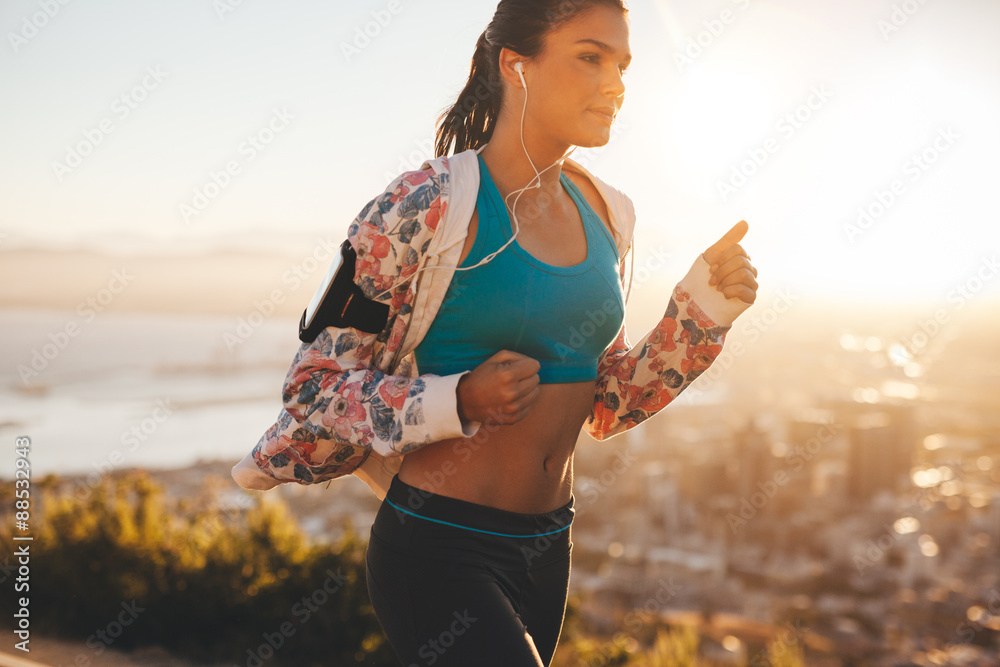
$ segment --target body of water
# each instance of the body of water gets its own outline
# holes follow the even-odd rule
[[[90,320],[72,312],[0,310],[0,330],[4,331],[0,354],[0,441],[9,453],[0,457],[0,477],[12,479],[15,468],[15,438],[29,435],[32,478],[36,480],[48,473],[75,473],[134,467],[181,467],[202,459],[231,460],[234,464],[247,453],[278,416],[281,406],[281,384],[298,347],[296,320],[275,317],[240,328],[240,318],[105,312]]]

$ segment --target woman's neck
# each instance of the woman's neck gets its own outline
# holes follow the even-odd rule
[[[503,198],[534,181],[532,188],[523,191],[518,201],[518,210],[526,203],[546,198],[554,199],[561,196],[562,188],[560,181],[563,164],[558,164],[544,171],[548,167],[561,158],[572,147],[560,145],[550,142],[540,149],[527,135],[523,147],[519,133],[503,132],[499,124],[488,143],[480,154],[487,165],[492,178]],[[514,200],[519,196],[515,194],[506,200],[509,207],[513,207]],[[541,188],[536,177],[536,169],[540,173]],[[525,145],[531,157],[530,163],[525,151]]]

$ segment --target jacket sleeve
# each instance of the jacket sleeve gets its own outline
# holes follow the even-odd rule
[[[737,299],[728,299],[708,281],[711,275],[708,264],[700,254],[685,277],[675,286],[663,317],[655,327],[633,346],[627,336],[624,322],[615,340],[599,359],[594,405],[584,424],[584,429],[597,440],[603,440],[627,430],[646,420],[671,402],[715,361],[722,350],[725,338],[735,318],[751,305]]]
[[[458,415],[456,388],[462,373],[445,376],[430,374],[413,377],[380,372],[382,356],[397,348],[406,326],[401,314],[410,314],[413,294],[404,280],[416,271],[421,254],[412,244],[413,238],[429,238],[421,229],[424,224],[435,230],[442,211],[438,178],[430,168],[398,176],[383,193],[369,202],[350,226],[347,235],[357,254],[354,280],[366,296],[389,304],[389,317],[384,331],[370,334],[351,327],[326,327],[312,343],[302,343],[286,375],[282,391],[283,407],[276,422],[262,437],[252,452],[256,466],[277,480],[314,483],[309,470],[322,472],[320,482],[335,475],[334,465],[327,460],[336,452],[339,468],[356,461],[350,456],[369,448],[385,457],[398,456],[424,445],[451,437],[469,437],[479,429],[478,421],[463,425]]]

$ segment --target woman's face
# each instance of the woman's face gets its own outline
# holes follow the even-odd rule
[[[628,21],[620,11],[612,7],[596,5],[561,24],[545,36],[543,50],[534,58],[524,63],[524,72],[528,93],[525,123],[535,125],[543,134],[565,144],[584,147],[603,146],[609,142],[612,122],[604,113],[617,114],[623,102],[625,87],[622,76],[631,59]],[[519,91],[507,99],[517,100],[511,109],[519,120],[523,101]]]

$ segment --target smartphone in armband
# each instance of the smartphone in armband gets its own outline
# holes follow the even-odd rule
[[[361,289],[354,282],[355,267],[357,255],[349,240],[345,240],[340,247],[340,251],[333,260],[322,282],[304,311],[299,324],[299,337],[302,342],[311,343],[323,329],[330,326],[341,327],[352,327],[367,333],[377,333],[383,330],[388,320],[389,305],[367,298]]]

